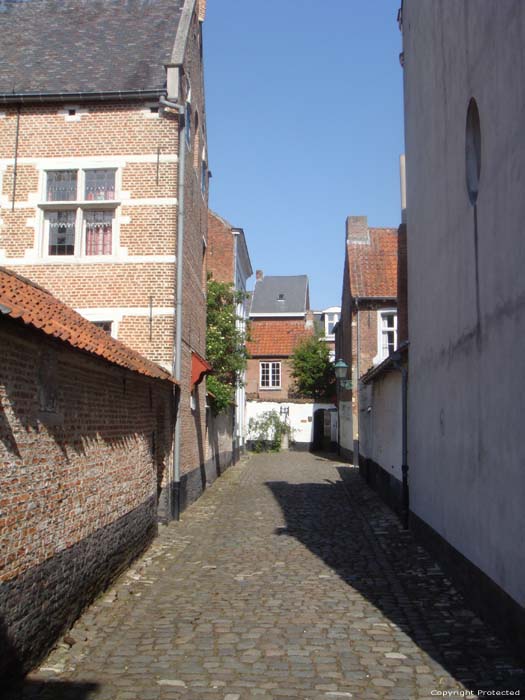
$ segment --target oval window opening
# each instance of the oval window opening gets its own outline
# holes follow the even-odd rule
[[[466,181],[469,198],[472,205],[475,205],[478,197],[480,175],[481,171],[481,134],[479,113],[476,101],[473,97],[469,103],[467,112],[466,131]]]

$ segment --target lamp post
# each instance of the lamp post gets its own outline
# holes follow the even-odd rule
[[[334,370],[338,387],[337,396],[338,399],[337,404],[337,410],[338,423],[337,427],[338,437],[338,453],[341,454],[340,435],[341,427],[340,394],[341,390],[348,390],[352,388],[352,381],[346,378],[349,366],[341,357],[334,365]]]

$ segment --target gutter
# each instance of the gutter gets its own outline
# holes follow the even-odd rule
[[[18,104],[20,103],[29,104],[55,102],[64,103],[75,101],[76,102],[87,102],[125,100],[156,100],[162,97],[165,92],[165,88],[152,90],[141,90],[89,92],[58,92],[8,93],[0,94],[0,104]]]
[[[177,228],[176,277],[175,328],[173,367],[173,374],[176,381],[180,383],[181,377],[182,331],[183,271],[184,231],[184,188],[185,156],[186,152],[184,126],[185,106],[162,97],[158,100],[161,105],[177,112],[179,117],[178,123],[179,127],[178,195]],[[173,494],[171,484],[168,491],[169,515],[180,521],[180,468],[181,434],[180,407],[180,393],[174,433],[174,453],[172,478],[173,488]]]

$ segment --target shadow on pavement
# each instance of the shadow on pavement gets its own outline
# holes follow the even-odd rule
[[[93,683],[51,680],[47,681],[26,679],[14,682],[10,684],[0,692],[0,697],[3,700],[89,700],[93,692],[97,690],[99,684]]]
[[[277,529],[277,534],[296,538],[402,630],[423,650],[443,667],[450,675],[470,689],[483,690],[525,690],[525,671],[512,657],[510,650],[469,610],[464,598],[453,586],[436,563],[415,541],[411,533],[403,530],[396,516],[363,481],[354,467],[338,466],[340,480],[311,483],[266,482],[285,516],[286,527]],[[316,459],[325,462],[338,459],[317,455]]]

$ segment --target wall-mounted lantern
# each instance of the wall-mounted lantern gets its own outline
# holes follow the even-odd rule
[[[352,390],[352,381],[349,379],[347,379],[347,374],[349,366],[343,359],[339,359],[334,365],[334,368],[336,379],[340,387],[345,390]]]

